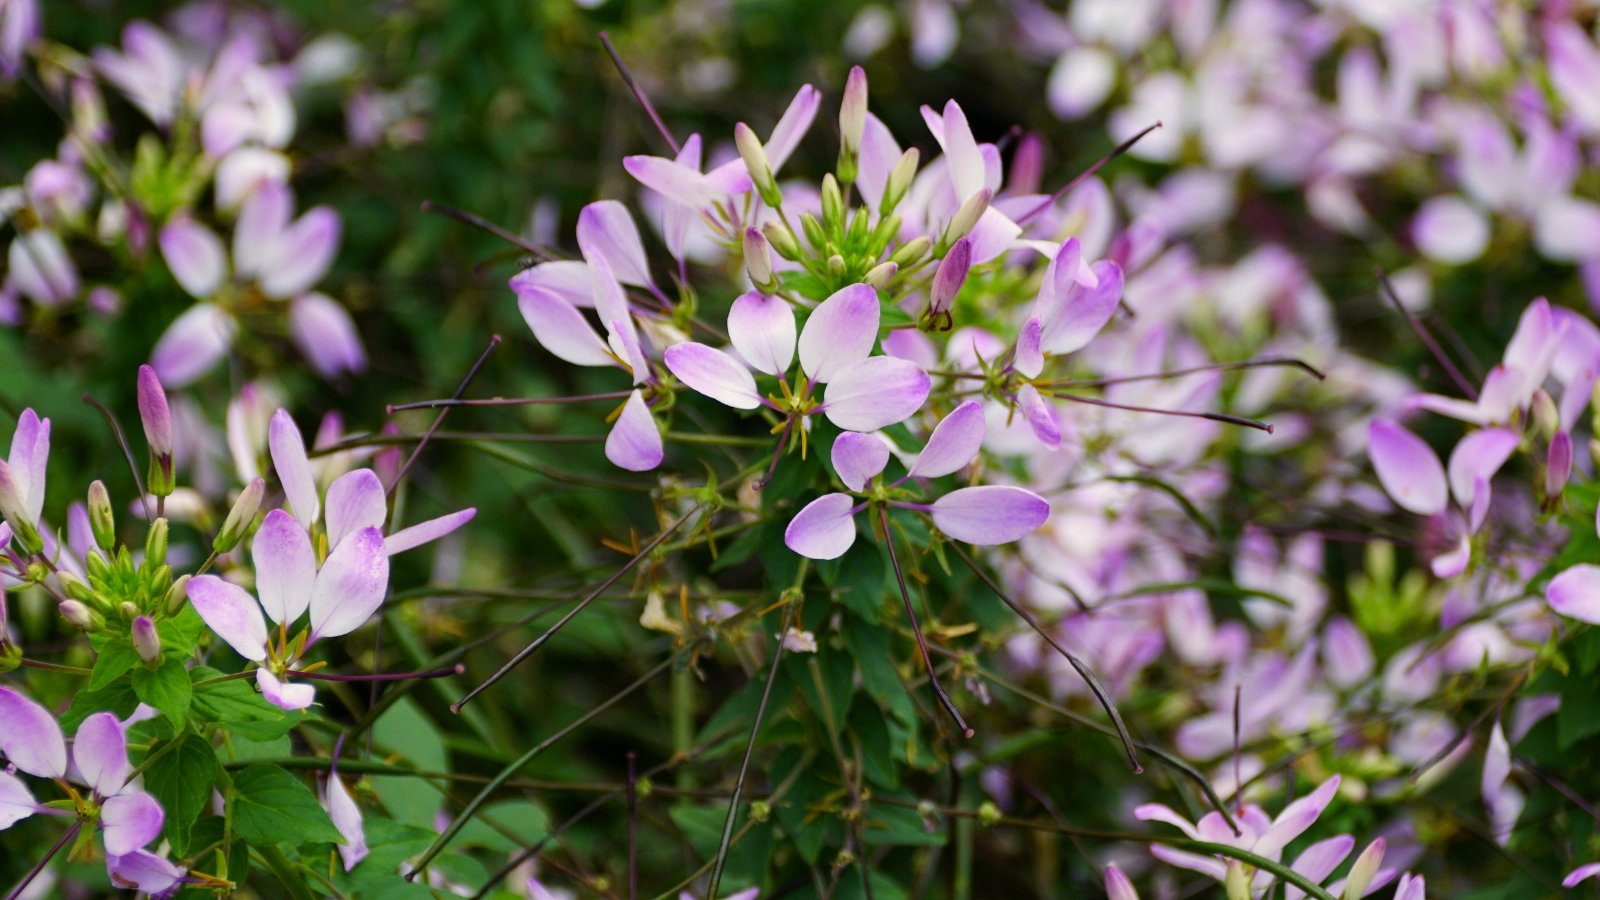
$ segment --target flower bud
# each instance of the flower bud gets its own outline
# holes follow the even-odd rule
[[[163,386],[152,367],[141,364],[137,378],[137,404],[151,456],[149,491],[159,497],[170,495],[175,486],[173,471],[173,430],[170,410]]]
[[[902,270],[920,261],[929,250],[932,244],[931,239],[924,235],[917,237],[898,248],[890,257],[890,261],[895,262]]]
[[[787,260],[797,262],[801,260],[804,255],[795,236],[788,226],[779,220],[774,219],[767,222],[763,227],[763,233],[769,245],[778,255]]]
[[[181,611],[187,599],[187,588],[192,576],[186,573],[178,577],[166,592],[163,598],[163,603],[169,615],[175,615]]]
[[[103,554],[96,549],[91,548],[86,555],[85,563],[86,571],[92,580],[103,583],[112,576],[111,564]]]
[[[117,610],[122,617],[130,622],[141,614],[138,607],[132,601],[124,601],[118,605]]]
[[[898,273],[898,267],[896,263],[889,261],[880,264],[869,270],[863,278],[864,282],[881,293],[886,292],[890,283]]]
[[[21,648],[5,639],[4,635],[0,633],[0,673],[12,671],[20,666],[23,655]]]
[[[764,293],[774,293],[777,288],[771,257],[771,249],[762,231],[752,227],[747,227],[743,237],[743,249],[745,265],[751,279],[756,288]]]
[[[114,510],[107,490],[102,481],[96,480],[91,483],[88,492],[87,510],[92,532],[97,546],[108,552],[113,551],[116,543]]]
[[[154,622],[148,615],[141,615],[134,619],[131,629],[131,636],[133,645],[140,658],[148,664],[155,663],[160,659],[161,653],[160,639]]]
[[[963,237],[954,244],[938,265],[930,289],[929,306],[924,318],[932,327],[942,331],[950,329],[953,323],[949,310],[956,296],[961,289],[970,268],[971,258],[971,238]]]
[[[13,469],[4,461],[0,459],[0,517],[6,521],[25,550],[35,554],[42,550],[43,544],[26,502],[22,488]]]
[[[168,546],[168,521],[162,517],[154,520],[151,524],[147,533],[144,565],[151,569],[157,568],[165,563]]]
[[[1548,437],[1553,436],[1559,428],[1559,414],[1556,404],[1548,393],[1541,388],[1534,392],[1531,404],[1531,418],[1539,434]]]
[[[917,172],[919,161],[919,151],[914,147],[905,151],[888,176],[879,206],[880,215],[888,215],[905,196]]]
[[[845,210],[843,196],[837,180],[831,173],[823,176],[821,192],[822,227],[828,235],[837,235],[843,233]]]
[[[839,179],[847,183],[854,183],[857,177],[859,156],[864,133],[868,102],[868,86],[866,74],[859,65],[851,68],[847,78],[840,110],[840,123],[841,144],[838,168]]]
[[[73,626],[82,630],[88,630],[97,629],[103,622],[85,603],[70,599],[61,602],[58,607],[58,611],[67,622]]]
[[[1236,860],[1229,860],[1227,864],[1224,886],[1226,900],[1253,900],[1249,875],[1242,864]]]
[[[827,266],[830,274],[836,277],[843,276],[846,270],[846,266],[844,258],[839,254],[834,254],[827,260]]]
[[[764,147],[753,131],[745,124],[741,122],[735,125],[734,133],[736,146],[760,198],[770,207],[775,208],[781,206],[782,198],[770,167]]]
[[[263,477],[255,477],[240,493],[229,513],[222,527],[214,538],[213,549],[218,553],[228,553],[245,538],[255,519],[264,495],[265,486]]]
[[[821,225],[810,213],[803,213],[801,217],[802,231],[813,249],[820,251],[826,247],[828,242]]]
[[[963,203],[952,217],[940,242],[944,246],[949,246],[969,234],[989,207],[993,192],[986,188],[976,192]]]
[[[1573,449],[1571,437],[1567,432],[1557,432],[1551,440],[1548,448],[1545,484],[1546,503],[1554,503],[1564,489],[1570,477],[1573,466]]]
[[[56,574],[58,583],[64,592],[70,597],[76,600],[87,603],[94,602],[94,592],[82,578],[66,570],[58,570]]]
[[[1360,900],[1367,892],[1368,888],[1375,877],[1383,860],[1386,844],[1384,838],[1378,838],[1366,847],[1353,863],[1345,881],[1342,900]]]
[[[890,240],[899,234],[903,219],[898,214],[889,214],[881,218],[871,232],[867,242],[868,246],[880,253],[888,246]]]

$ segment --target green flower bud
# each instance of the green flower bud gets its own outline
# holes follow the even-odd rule
[[[70,572],[61,569],[57,574],[57,581],[66,594],[76,600],[86,603],[94,602],[94,592],[84,580]]]
[[[821,225],[810,213],[803,213],[801,217],[802,230],[808,242],[814,250],[821,251],[827,246],[828,242]]]
[[[797,262],[801,260],[804,255],[794,234],[781,220],[769,220],[763,227],[763,232],[770,247],[780,256],[787,260]]]
[[[114,510],[107,490],[103,482],[96,480],[91,483],[88,492],[88,515],[93,535],[98,546],[109,553],[114,550],[116,541]]]
[[[992,827],[1000,822],[1003,818],[1001,811],[992,801],[986,801],[979,806],[978,813],[978,817],[981,824],[986,827]]]
[[[927,254],[932,245],[931,239],[925,235],[917,237],[901,246],[891,255],[889,259],[903,269],[915,264]]]
[[[163,599],[163,605],[169,615],[175,615],[182,610],[183,606],[187,601],[187,586],[192,576],[188,574],[183,574],[177,578],[166,592]]]
[[[826,234],[834,235],[843,234],[845,212],[844,199],[838,182],[832,174],[825,174],[822,181],[821,196],[822,226]]]
[[[898,273],[898,265],[891,261],[879,264],[867,272],[863,281],[881,293],[885,292],[888,286]]]
[[[969,234],[989,207],[993,192],[986,188],[975,193],[964,202],[952,217],[940,241],[941,255],[943,250]]]
[[[21,648],[0,637],[0,673],[13,671],[20,666],[23,654]]]
[[[1342,896],[1343,900],[1359,900],[1366,894],[1367,890],[1378,871],[1384,856],[1386,846],[1384,838],[1377,838],[1355,860],[1347,876]]]
[[[1531,404],[1531,418],[1538,432],[1547,439],[1554,435],[1559,428],[1559,413],[1555,403],[1549,394],[1541,388],[1535,391]]]
[[[60,602],[58,609],[63,618],[70,624],[82,630],[98,630],[103,624],[103,619],[85,604],[76,600],[68,600]]]
[[[769,206],[775,209],[781,206],[782,196],[777,186],[761,141],[747,125],[741,122],[735,125],[734,133],[736,146],[761,200]]]
[[[868,86],[865,71],[859,66],[854,66],[848,75],[841,105],[839,117],[841,144],[838,167],[840,180],[849,183],[854,183],[858,175],[858,164],[868,108]]]
[[[157,664],[161,656],[161,646],[156,624],[149,616],[142,615],[135,618],[131,627],[131,637],[133,645],[140,658],[147,664]]]
[[[144,565],[150,570],[165,564],[168,545],[168,524],[166,518],[162,517],[154,520],[149,527],[145,547],[145,558]]]
[[[916,174],[919,162],[919,151],[914,147],[905,151],[888,176],[883,194],[879,204],[879,212],[881,216],[886,216],[894,210],[907,192]]]
[[[1253,900],[1249,874],[1243,865],[1236,860],[1229,860],[1227,866],[1224,887],[1227,900]]]
[[[213,549],[218,553],[225,553],[230,551],[240,543],[249,533],[260,507],[264,494],[265,486],[263,478],[257,477],[247,484],[235,501],[222,527],[214,538]]]

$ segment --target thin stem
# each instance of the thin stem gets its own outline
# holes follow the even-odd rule
[[[396,475],[393,483],[388,486],[386,495],[391,497],[403,481],[435,432],[439,429],[448,413],[449,409],[441,409],[428,430],[409,455]],[[490,353],[501,343],[502,339],[499,335],[493,335],[488,345],[469,370],[452,395],[452,399],[459,399],[467,389],[486,363]]]
[[[153,520],[142,477],[125,433],[115,416],[107,407],[91,395],[86,393],[81,396],[81,401],[97,410],[111,427],[115,440],[122,452],[132,475],[147,522]]]
[[[1055,388],[1100,387],[1178,377],[1205,372],[1226,371],[1263,367],[1275,367],[1279,366],[1299,368],[1319,380],[1325,380],[1326,374],[1300,358],[1275,356],[1257,359],[1217,363],[1137,375],[1085,380],[1065,380],[1050,382],[1049,386]]]
[[[1157,121],[1121,143],[1110,152],[1067,183],[1048,198],[1016,220],[1016,224],[1024,226],[1035,217],[1048,209],[1082,183],[1091,177],[1112,160],[1124,153],[1144,137],[1156,129],[1162,127],[1162,123]]]
[[[1445,353],[1417,316],[1411,313],[1403,304],[1387,275],[1382,268],[1374,268],[1374,274],[1380,283],[1381,291],[1405,320],[1410,328],[1444,370],[1457,387],[1469,400],[1476,401],[1478,397],[1477,391]]]
[[[352,675],[317,671],[291,671],[286,674],[310,680],[341,682],[381,682],[439,678],[462,674],[465,670],[465,665],[458,663],[453,666],[424,671],[400,673],[380,673]]]
[[[93,674],[91,669],[58,664],[25,658],[19,660],[20,666],[46,671],[50,671],[80,676],[88,676]]]
[[[75,821],[72,825],[35,865],[15,888],[7,895],[7,900],[17,900],[31,883],[41,874],[53,857],[75,838],[83,824],[82,819]]]
[[[547,261],[557,260],[558,256],[544,248],[527,241],[514,233],[475,214],[429,200],[425,200],[420,204],[423,212],[440,214],[486,232]]]
[[[676,156],[681,152],[681,147],[657,112],[650,100],[637,83],[632,73],[614,46],[606,32],[602,31],[599,35],[599,40],[625,83],[652,123]]]
[[[526,646],[485,680],[450,707],[453,713],[459,714],[462,708],[483,691],[497,682],[532,655],[593,601],[646,558],[692,516],[698,513],[701,507],[697,504],[649,542],[622,566],[592,589],[570,610],[540,636]]]
[[[774,640],[774,650],[766,684],[751,726],[750,738],[747,744],[729,803],[716,857],[713,866],[706,896],[714,898],[718,896],[718,889],[732,838],[740,798],[757,739],[783,654],[783,642],[781,636]]]
[[[637,900],[637,833],[638,823],[636,770],[636,752],[630,751],[626,755],[627,766],[626,803],[628,819],[628,900]]]
[[[1133,412],[1149,413],[1188,418],[1197,418],[1261,430],[1269,434],[1273,433],[1274,429],[1272,425],[1243,417],[1205,411],[1187,411],[1150,407],[1119,403],[1102,399],[1047,390],[1048,395],[1059,399]]]
[[[974,730],[967,725],[938,680],[923,633],[913,607],[906,581],[894,545],[894,539],[886,507],[880,507],[878,511],[891,562],[903,601],[929,680],[930,685],[939,703],[955,722],[965,737],[969,739],[975,735]]]
[[[631,391],[618,391],[598,394],[558,397],[493,398],[479,399],[462,399],[456,398],[428,400],[388,405],[387,412],[391,414],[402,411],[419,409],[465,407],[491,407],[564,404],[625,399],[630,396]]]

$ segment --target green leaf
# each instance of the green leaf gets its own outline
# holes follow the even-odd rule
[[[92,692],[107,687],[140,662],[140,658],[132,646],[119,640],[108,640],[101,646],[90,677],[89,688]]]
[[[84,719],[97,712],[108,711],[123,719],[129,716],[140,702],[131,683],[118,681],[100,690],[83,691],[74,695],[69,709],[60,719],[61,727],[68,733],[74,732]]]
[[[374,743],[385,751],[398,757],[397,761],[423,771],[444,771],[450,768],[443,740],[419,707],[408,698],[403,698],[377,720],[373,729]],[[421,778],[405,776],[373,776],[372,785],[385,806],[399,822],[420,827],[430,827],[442,801],[440,792]]]
[[[325,842],[343,843],[343,839],[308,787],[283,768],[265,763],[254,763],[234,776],[232,805],[233,825],[238,834],[255,845]]]
[[[158,631],[164,654],[168,659],[185,659],[192,655],[197,647],[199,638],[207,628],[195,608],[187,604],[175,615],[160,621]]]
[[[399,873],[402,864],[421,853],[438,834],[433,830],[410,826],[377,816],[367,815],[363,825],[369,855],[347,874],[340,870],[335,876],[335,884],[343,890],[381,897],[403,896],[407,886],[423,887],[403,880]],[[420,897],[432,896],[424,890]]]
[[[164,745],[153,750],[152,754],[160,754],[144,772],[145,787],[160,803],[165,814],[163,830],[179,856],[187,854],[191,828],[209,800],[217,768],[215,753],[209,742],[197,735],[190,734],[177,739],[176,745]]]
[[[158,669],[139,667],[134,670],[132,681],[133,689],[139,700],[163,713],[176,728],[181,728],[187,717],[191,703],[193,690],[188,672],[180,660],[173,659],[165,661]]]
[[[282,736],[295,725],[306,720],[306,713],[291,714],[273,705],[260,696],[247,680],[230,680],[204,684],[200,683],[222,676],[219,671],[206,667],[196,667],[189,674],[193,690],[193,704],[196,715],[222,725],[230,732],[251,741],[266,741]]]

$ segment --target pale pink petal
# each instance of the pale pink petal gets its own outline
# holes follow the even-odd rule
[[[274,264],[277,246],[283,232],[288,228],[293,207],[293,195],[287,184],[280,180],[273,180],[261,184],[242,206],[235,224],[233,239],[234,264],[240,279],[255,280]]]
[[[707,177],[695,169],[672,160],[651,156],[630,156],[624,158],[623,163],[625,170],[644,186],[661,194],[671,201],[697,211],[710,207],[713,203],[724,196],[725,192],[718,190]]]
[[[0,721],[5,724],[0,730],[0,753],[4,754],[7,763],[26,773],[42,778],[64,778],[67,771],[67,750],[60,728],[55,719],[44,707],[10,688],[0,687]]]
[[[689,208],[679,203],[670,202],[662,204],[660,230],[671,256],[681,262],[685,259],[686,251],[690,238],[691,229],[697,224],[698,210]],[[701,164],[701,139],[699,134],[691,134],[682,144],[675,162],[694,171],[699,171]]]
[[[727,353],[699,343],[689,342],[668,347],[663,357],[668,369],[686,385],[697,392],[737,409],[754,409],[760,405],[761,399],[749,370]]]
[[[350,871],[368,855],[369,849],[365,838],[361,811],[337,774],[330,774],[323,797],[323,805],[334,825],[344,839],[344,843],[337,847],[346,872]]]
[[[152,897],[168,897],[181,886],[186,870],[175,865],[163,857],[142,849],[138,849],[127,854],[107,857],[107,870],[112,882],[122,888],[136,890]]]
[[[1372,674],[1374,662],[1372,650],[1364,634],[1348,618],[1336,617],[1329,621],[1324,630],[1322,644],[1323,671],[1335,686],[1347,689],[1364,680]]]
[[[879,298],[875,290],[867,284],[853,284],[840,289],[812,310],[799,337],[798,350],[802,368],[813,384],[826,384],[847,367],[867,358],[877,338],[880,316]]]
[[[824,560],[837,558],[845,553],[856,540],[856,532],[852,509],[855,501],[849,494],[833,493],[815,499],[796,514],[785,530],[785,543],[794,552],[812,559]]]
[[[1042,338],[1042,322],[1036,314],[1025,321],[1017,339],[1014,365],[1017,371],[1026,378],[1037,378],[1043,370],[1044,360],[1041,344]]]
[[[1510,746],[1498,718],[1492,728],[1484,760],[1480,783],[1481,791],[1488,810],[1492,837],[1502,848],[1508,844],[1517,819],[1524,805],[1525,797],[1518,789],[1508,783],[1512,767]]]
[[[362,468],[345,473],[330,485],[325,498],[324,518],[329,547],[336,546],[348,535],[368,527],[382,528],[387,516],[386,494],[382,483],[371,469]]]
[[[166,387],[175,388],[186,386],[213,368],[227,353],[238,331],[238,325],[232,316],[216,304],[202,303],[192,306],[170,324],[151,352],[150,364]]]
[[[512,287],[517,292],[519,309],[535,338],[547,351],[566,362],[582,366],[616,366],[617,362],[597,332],[574,306],[553,292],[519,283],[520,275],[512,280]],[[584,267],[586,284],[592,284],[587,267]]]
[[[366,622],[382,603],[388,588],[389,562],[381,531],[370,527],[350,535],[333,548],[317,575],[310,605],[311,639],[340,636],[356,629]]]
[[[831,451],[831,460],[835,471],[845,485],[855,492],[862,492],[868,481],[883,471],[889,459],[889,450],[885,442],[873,435],[846,431],[835,439]]]
[[[0,770],[0,830],[4,830],[19,821],[38,812],[41,808],[22,781],[13,775]]]
[[[1489,221],[1483,213],[1465,199],[1455,195],[1445,195],[1432,198],[1424,203],[1412,223],[1411,233],[1418,250],[1425,256],[1436,261],[1452,265],[1460,265],[1477,259],[1485,250],[1491,236]]]
[[[1481,479],[1491,479],[1520,443],[1515,433],[1503,428],[1489,428],[1473,432],[1459,441],[1450,456],[1448,464],[1448,479],[1452,493],[1458,504],[1468,508],[1473,504],[1476,483]]]
[[[995,260],[1015,245],[1022,232],[1022,228],[998,208],[991,206],[986,208],[969,234],[971,242],[971,264],[976,266]]]
[[[1398,884],[1393,900],[1426,900],[1425,879],[1420,875],[1413,875],[1408,873],[1402,875]]]
[[[520,298],[527,290],[538,289],[552,293],[572,306],[586,308],[593,306],[595,289],[588,264],[581,260],[557,260],[532,266],[514,275],[509,281],[509,285]]]
[[[1437,457],[1425,442],[1395,422],[1379,418],[1372,421],[1369,427],[1369,455],[1382,485],[1398,506],[1420,515],[1436,515],[1444,510],[1448,501],[1446,474]]]
[[[1547,586],[1545,596],[1548,604],[1557,613],[1592,624],[1600,624],[1600,567],[1592,564],[1580,564],[1570,567],[1554,577]]]
[[[278,679],[266,667],[256,669],[256,680],[264,699],[281,709],[291,712],[307,708],[315,701],[315,687],[311,684],[294,684]]]
[[[109,797],[121,791],[127,780],[130,768],[123,725],[113,713],[101,712],[87,717],[79,727],[73,741],[72,760],[84,782],[102,797]]]
[[[866,119],[859,159],[858,176],[855,184],[861,192],[863,199],[874,208],[879,208],[889,175],[904,153],[885,124],[869,111]]]
[[[1049,518],[1050,503],[1030,491],[1015,486],[986,485],[959,489],[941,497],[932,504],[931,513],[935,523],[944,533],[957,540],[975,544],[988,545],[1006,543],[1020,539],[1036,529]]]
[[[425,521],[390,534],[385,539],[385,552],[391,556],[401,553],[450,534],[475,518],[476,508],[470,507],[449,514]]]
[[[904,420],[921,408],[931,388],[931,378],[913,362],[892,357],[877,356],[864,359],[839,372],[825,390],[821,410],[831,422],[842,429],[854,431],[874,431]]]
[[[168,268],[184,290],[196,299],[207,300],[214,295],[227,275],[227,256],[221,240],[210,229],[185,214],[170,219],[159,234],[159,243]]]
[[[1600,863],[1589,863],[1575,869],[1566,875],[1562,882],[1562,888],[1572,888],[1587,879],[1600,876]]]
[[[1134,817],[1142,821],[1156,821],[1171,825],[1181,830],[1188,837],[1197,839],[1198,835],[1194,825],[1168,806],[1161,804],[1143,804],[1133,810]]]
[[[661,433],[640,391],[636,390],[631,393],[605,442],[605,454],[608,460],[622,469],[638,472],[649,471],[659,466],[664,456],[664,448]]]
[[[727,319],[729,337],[735,349],[753,369],[771,375],[781,375],[787,371],[793,360],[797,340],[794,314],[786,300],[749,291],[734,301]]]
[[[944,107],[942,121],[942,134],[936,134],[944,151],[948,166],[950,178],[958,201],[963,201],[985,188],[985,171],[983,159],[963,111],[955,100],[949,100]]]
[[[590,246],[604,256],[618,280],[624,284],[639,287],[648,287],[651,283],[647,258],[639,231],[626,207],[613,199],[589,203],[580,212],[577,224],[577,238],[580,246]]]
[[[327,273],[338,250],[342,228],[338,214],[328,207],[317,207],[308,211],[280,234],[274,244],[271,260],[257,276],[258,285],[270,298],[287,299],[304,293]]]
[[[1224,880],[1226,875],[1226,866],[1219,858],[1178,850],[1162,845],[1155,845],[1150,848],[1151,855],[1170,865],[1202,873],[1220,882]]]
[[[315,371],[324,378],[333,379],[365,371],[367,363],[365,350],[353,320],[344,307],[324,294],[313,292],[294,298],[289,305],[289,331],[294,342]]]
[[[159,835],[164,819],[163,809],[152,796],[143,792],[135,792],[107,798],[102,804],[100,821],[107,856],[121,856],[129,854],[145,846]]]
[[[1124,282],[1121,267],[1110,261],[1100,261],[1090,268],[1098,280],[1092,288],[1074,283],[1067,291],[1057,312],[1045,318],[1041,344],[1046,352],[1058,355],[1073,352],[1088,344],[1108,323],[1119,305]]]
[[[258,604],[251,596],[238,586],[211,575],[200,575],[191,579],[187,586],[187,596],[196,611],[211,629],[245,659],[260,662],[266,659],[267,630]]]
[[[980,450],[985,432],[984,414],[980,402],[970,400],[964,402],[940,421],[929,437],[924,449],[910,468],[908,477],[935,478],[954,473],[972,462]]]
[[[821,95],[817,89],[808,84],[801,87],[774,128],[769,139],[763,147],[771,170],[775,175],[791,155],[812,124],[820,105]]]
[[[1329,804],[1337,792],[1342,777],[1335,775],[1325,781],[1311,793],[1292,802],[1274,819],[1271,827],[1251,848],[1253,852],[1275,859],[1285,846],[1311,827]]]
[[[1131,882],[1123,872],[1114,864],[1110,864],[1105,867],[1104,879],[1108,900],[1140,900],[1139,896]]]
[[[1058,449],[1061,442],[1060,426],[1053,408],[1033,384],[1025,384],[1017,391],[1017,403],[1028,425],[1038,439],[1050,450]]]
[[[302,435],[287,410],[278,409],[270,421],[268,443],[274,469],[296,519],[308,530],[320,517],[320,504],[314,475],[309,462]]]

